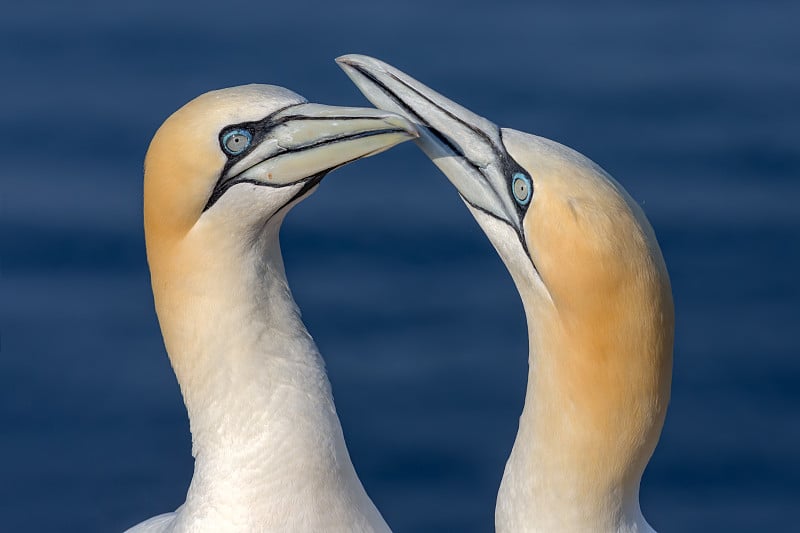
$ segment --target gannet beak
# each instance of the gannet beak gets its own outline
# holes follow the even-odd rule
[[[376,109],[339,107],[308,103],[288,107],[259,121],[232,126],[228,130],[247,133],[249,146],[241,152],[231,156],[205,208],[210,208],[223,193],[237,183],[250,183],[272,187],[281,187],[303,182],[311,189],[329,172],[356,160],[382,152],[401,142],[418,137],[417,129],[403,117]],[[221,134],[220,143],[226,138]]]
[[[433,162],[443,171],[468,205],[508,224],[516,231],[523,243],[522,224],[524,209],[514,201],[512,188],[513,176],[526,172],[511,157],[503,146],[501,129],[490,121],[453,102],[397,69],[376,59],[361,55],[345,55],[335,60],[367,98],[379,108],[397,113],[416,123],[420,134],[417,143]]]

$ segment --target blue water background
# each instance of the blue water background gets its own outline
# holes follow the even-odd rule
[[[144,2],[5,3],[0,21],[0,141],[1,179],[0,531],[114,532],[181,504],[191,476],[190,434],[181,397],[165,354],[153,309],[142,232],[142,159],[150,138],[165,117],[191,98],[210,89],[252,82],[282,84],[319,103],[365,106],[366,101],[332,61],[339,54],[361,52],[384,59],[500,125],[544,135],[576,148],[602,165],[639,200],[656,229],[672,278],[677,317],[673,397],[663,435],[642,482],[642,507],[659,531],[769,531],[796,522],[800,499],[800,44],[800,3],[727,1],[655,3],[418,1],[392,2]],[[325,358],[351,455],[368,491],[396,532],[492,531],[494,500],[523,401],[527,346],[522,306],[504,266],[445,179],[411,142],[338,171],[287,217],[282,240],[290,284]]]

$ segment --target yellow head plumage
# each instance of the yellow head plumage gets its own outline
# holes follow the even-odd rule
[[[170,348],[171,340],[193,335],[185,311],[216,294],[221,299],[258,274],[265,254],[280,255],[276,237],[286,211],[313,192],[327,172],[368,155],[372,155],[418,135],[409,122],[401,117],[373,109],[337,107],[308,103],[300,96],[284,88],[267,85],[248,85],[209,92],[192,100],[169,117],[154,135],[146,156],[144,168],[144,220],[147,251],[156,306],[166,342],[178,374],[182,368]]]

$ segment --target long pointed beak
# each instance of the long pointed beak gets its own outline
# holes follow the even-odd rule
[[[330,171],[362,158],[382,152],[401,142],[418,137],[417,129],[406,118],[379,109],[339,107],[308,103],[288,107],[258,122],[240,125],[252,134],[252,143],[244,153],[230,160],[207,205],[206,210],[231,186],[244,182],[273,187],[281,187],[306,181],[310,188],[317,183]]]
[[[335,60],[368,99],[379,108],[397,113],[417,124],[420,135],[416,143],[444,173],[469,205],[510,225],[522,237],[522,219],[525,210],[513,199],[513,176],[523,171],[503,147],[501,129],[490,121],[455,103],[399,70],[374,58],[361,55],[345,55]]]

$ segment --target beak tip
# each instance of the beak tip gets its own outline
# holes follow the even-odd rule
[[[353,55],[351,54],[345,54],[335,58],[336,63],[341,64],[339,65],[348,64],[348,59]]]
[[[343,65],[353,65],[358,63],[358,58],[365,57],[358,54],[346,54],[338,57],[335,60],[338,64]]]
[[[346,70],[348,68],[359,68],[381,72],[388,72],[387,67],[389,66],[378,60],[369,56],[358,54],[346,54],[336,58],[335,60],[340,67]]]

